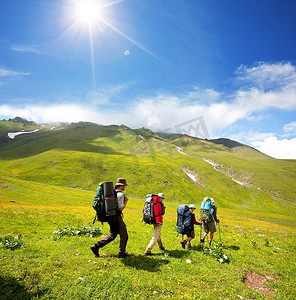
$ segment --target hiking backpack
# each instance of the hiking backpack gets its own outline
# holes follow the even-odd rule
[[[104,222],[109,221],[116,216],[117,212],[117,202],[116,200],[117,196],[117,192],[114,190],[112,182],[103,182],[99,184],[97,188],[95,197],[93,198],[92,207],[95,209],[96,213],[96,217],[94,221],[94,223],[96,219],[101,222]]]
[[[164,206],[162,202],[153,203],[153,199],[156,199],[154,198],[159,196],[155,194],[147,194],[144,206],[144,209],[142,210],[143,216],[143,221],[148,224],[156,224],[156,217],[165,214],[165,210]],[[157,215],[155,215],[154,205],[161,205],[161,213]]]
[[[200,220],[205,222],[212,221],[213,219],[213,214],[214,210],[211,204],[211,199],[208,197],[206,197],[202,200],[200,208],[199,217]]]
[[[177,227],[178,233],[183,234],[181,235],[188,234],[189,234],[191,229],[191,213],[189,207],[186,205],[180,205],[177,209]]]

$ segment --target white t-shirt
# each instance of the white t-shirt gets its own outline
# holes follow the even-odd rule
[[[124,194],[120,191],[116,189],[117,194],[117,198],[118,206],[119,209],[124,207]]]

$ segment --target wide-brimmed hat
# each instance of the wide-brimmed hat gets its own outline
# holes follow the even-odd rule
[[[190,204],[189,207],[189,209],[194,208],[192,209],[196,209],[195,205],[194,204]]]
[[[158,197],[165,199],[165,197],[164,193],[158,193]]]
[[[127,181],[126,183],[126,179],[122,178],[118,178],[115,185],[118,186],[128,186]]]

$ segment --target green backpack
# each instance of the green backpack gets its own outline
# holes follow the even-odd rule
[[[96,216],[94,221],[95,223],[96,219],[101,222],[105,222],[109,221],[114,220],[117,214],[117,192],[114,190],[112,182],[102,182],[97,186],[95,197],[94,197],[92,202],[92,206],[96,212]]]
[[[209,222],[213,220],[213,214],[214,210],[211,204],[211,200],[209,197],[205,197],[201,203],[199,215],[199,219],[204,222]]]

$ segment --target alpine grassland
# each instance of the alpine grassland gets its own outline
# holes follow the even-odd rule
[[[104,126],[88,123],[77,123],[41,130],[33,134],[16,136],[13,140],[6,139],[0,146],[0,258],[0,299],[295,299],[296,285],[296,261],[295,257],[296,231],[295,197],[296,193],[296,161],[273,159],[247,146],[227,141],[211,141],[194,138],[184,135],[167,135],[154,133],[144,128],[133,130],[125,126]],[[89,247],[109,231],[109,224],[93,223],[95,212],[91,205],[98,183],[105,181],[115,181],[119,177],[127,178],[128,186],[125,193],[129,200],[123,216],[129,233],[127,248],[128,258],[118,259],[119,237],[100,251],[100,257],[95,257]],[[201,227],[195,226],[196,237],[192,242],[192,249],[182,249],[180,242],[182,238],[176,231],[177,207],[181,204],[196,204],[196,217],[200,203],[205,196],[214,197],[220,221],[212,246],[200,244]],[[155,256],[144,256],[144,252],[153,234],[153,226],[142,223],[142,212],[146,194],[164,192],[166,210],[162,232],[162,238],[165,250],[159,250],[156,244],[152,251]],[[12,121],[5,121],[4,133],[14,129]]]

